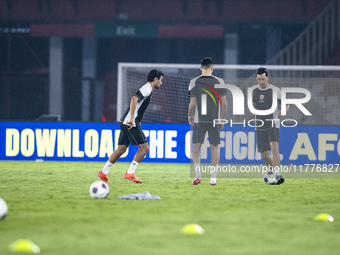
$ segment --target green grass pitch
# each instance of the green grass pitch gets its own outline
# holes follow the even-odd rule
[[[277,186],[265,185],[261,178],[218,179],[218,186],[209,186],[209,179],[204,179],[201,185],[195,186],[191,185],[190,168],[188,164],[153,164],[141,163],[136,172],[136,176],[143,180],[143,184],[136,184],[124,179],[123,175],[130,164],[118,163],[113,166],[109,174],[110,182],[110,195],[105,199],[92,199],[89,194],[90,184],[98,179],[95,175],[105,163],[69,162],[24,162],[2,161],[0,165],[0,196],[8,203],[9,213],[6,219],[0,222],[0,255],[14,254],[8,250],[8,245],[18,239],[30,239],[41,248],[41,254],[55,255],[132,254],[203,254],[340,254],[340,178],[310,179],[297,178],[287,179],[283,185]],[[161,197],[161,201],[128,201],[118,200],[117,196],[145,191]],[[188,223],[196,223],[205,229],[204,235],[184,235],[180,233],[181,228]],[[334,223],[315,221],[314,217],[320,213],[328,213],[334,217]]]

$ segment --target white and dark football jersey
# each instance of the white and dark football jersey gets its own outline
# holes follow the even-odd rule
[[[196,107],[194,117],[194,123],[212,123],[214,119],[220,119],[222,100],[221,102],[221,97],[227,95],[227,90],[220,88],[215,88],[215,85],[220,84],[224,84],[223,79],[213,76],[205,76],[201,75],[191,80],[189,86],[189,93],[190,97],[196,97]]]
[[[133,125],[134,127],[138,125],[141,121],[144,113],[148,106],[150,102],[152,94],[152,87],[151,85],[148,81],[147,83],[140,87],[138,91],[136,92],[134,96],[138,97],[138,101],[136,107],[134,116]],[[119,120],[124,124],[125,124],[131,119],[130,103],[129,106],[124,113],[121,119]]]
[[[278,110],[281,105],[281,95],[280,90],[276,87],[270,84],[267,88],[263,89],[262,89],[257,85],[252,86],[252,101],[256,110],[268,110],[272,107],[273,101],[273,90],[277,90],[277,107],[274,112],[268,115],[255,115],[255,118],[258,120],[262,120],[264,124],[261,126],[259,125],[263,124],[259,121],[256,124],[256,130],[265,130],[269,129],[273,127],[278,128],[280,128],[279,118],[278,114]],[[270,120],[275,120],[273,119],[277,119],[277,121],[272,121]]]

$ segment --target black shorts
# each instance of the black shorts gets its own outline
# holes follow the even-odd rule
[[[201,145],[204,141],[205,135],[208,131],[209,143],[215,145],[220,144],[220,125],[215,125],[215,128],[212,123],[194,123],[193,130],[193,143],[201,143]]]
[[[120,128],[121,130],[118,141],[118,145],[124,145],[129,146],[130,142],[133,145],[137,145],[147,143],[146,137],[145,136],[140,126],[129,128],[130,127],[126,125],[121,122],[120,123]]]
[[[279,142],[280,138],[280,129],[278,128],[269,128],[271,129],[261,130],[256,130],[256,136],[258,151],[261,153],[271,150],[270,146],[270,142],[277,141],[275,142]]]

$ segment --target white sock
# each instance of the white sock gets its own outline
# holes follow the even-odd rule
[[[211,168],[211,178],[210,183],[216,183],[217,179],[216,181],[217,177],[217,167],[213,166],[211,166],[210,170]]]
[[[138,162],[133,160],[127,172],[129,174],[133,174],[135,171],[139,163]]]
[[[198,179],[201,179],[200,164],[199,162],[198,164],[194,164],[194,169],[196,177],[194,178]]]
[[[110,169],[113,164],[109,161],[107,161],[103,169],[102,170],[103,174],[107,175]]]

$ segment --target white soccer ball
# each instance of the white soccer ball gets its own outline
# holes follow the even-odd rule
[[[97,181],[93,183],[92,183],[89,190],[90,194],[92,198],[106,198],[108,196],[109,192],[109,187],[105,182],[101,181]]]
[[[6,217],[8,212],[8,208],[6,203],[1,197],[0,199],[0,220],[2,220]]]
[[[265,183],[269,185],[273,185],[277,183],[280,178],[281,180],[282,176],[281,177],[280,173],[275,173],[271,171],[269,171],[264,174],[264,178],[263,178]]]

